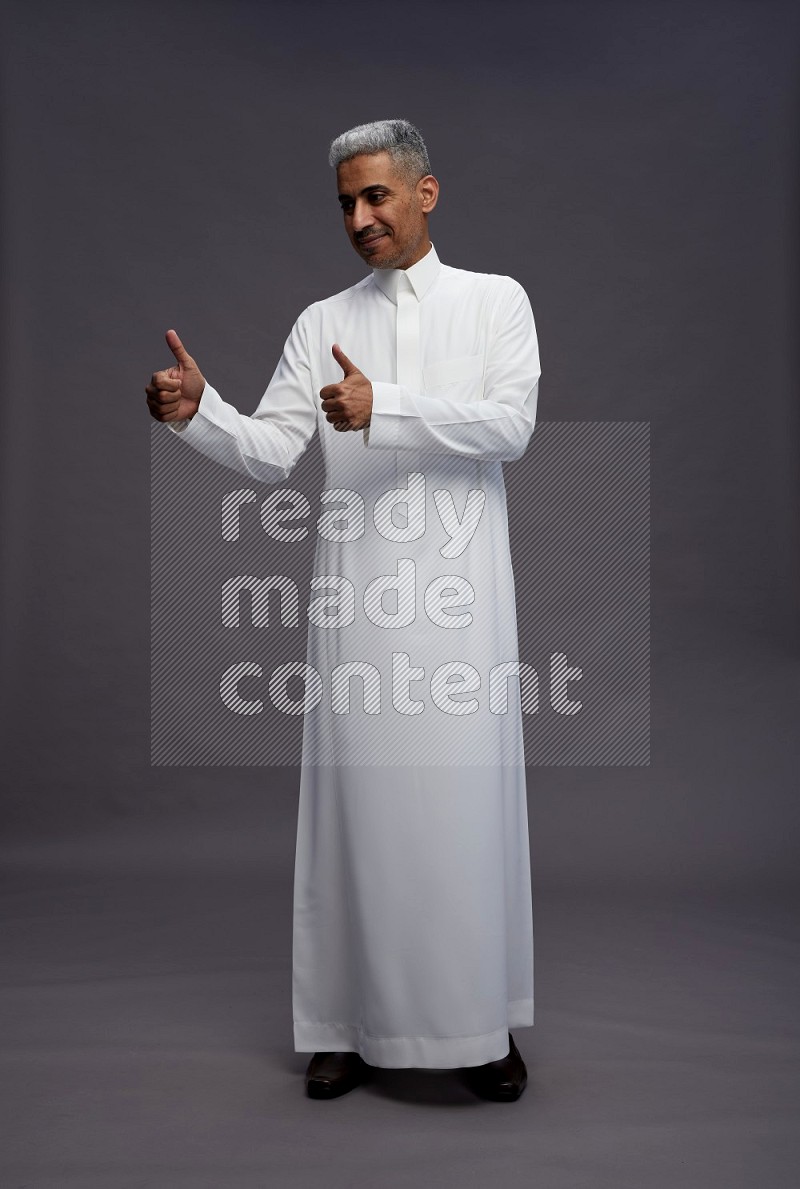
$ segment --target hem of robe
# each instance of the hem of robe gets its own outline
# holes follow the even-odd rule
[[[507,1025],[490,1033],[474,1036],[434,1037],[378,1037],[370,1035],[357,1025],[294,1020],[294,1043],[296,1052],[357,1052],[368,1065],[381,1068],[457,1068],[480,1065],[505,1057],[509,1051],[508,1029],[532,1026],[534,1014],[533,999],[521,999],[508,1004]]]

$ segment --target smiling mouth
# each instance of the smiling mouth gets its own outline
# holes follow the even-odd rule
[[[359,246],[364,246],[376,242],[380,239],[385,237],[385,233],[381,233],[381,234],[362,239],[358,241]]]

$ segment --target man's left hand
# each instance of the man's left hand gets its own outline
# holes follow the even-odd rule
[[[370,422],[373,399],[373,392],[371,382],[342,351],[338,344],[332,346],[332,354],[344,371],[344,378],[338,383],[324,386],[320,391],[322,406],[328,421],[339,431],[364,429]]]

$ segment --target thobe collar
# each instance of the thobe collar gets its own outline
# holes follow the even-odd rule
[[[442,267],[434,246],[431,242],[431,246],[426,255],[407,269],[388,269],[372,268],[373,279],[378,288],[396,305],[399,286],[409,284],[417,299],[421,300],[430,288]]]

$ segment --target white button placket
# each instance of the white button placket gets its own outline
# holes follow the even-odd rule
[[[420,306],[412,285],[406,274],[402,271],[398,279],[397,298],[396,342],[396,384],[406,387],[410,392],[421,393],[422,383],[420,356]],[[407,482],[407,473],[400,465],[398,452],[395,452],[395,467],[397,487],[405,486]]]

